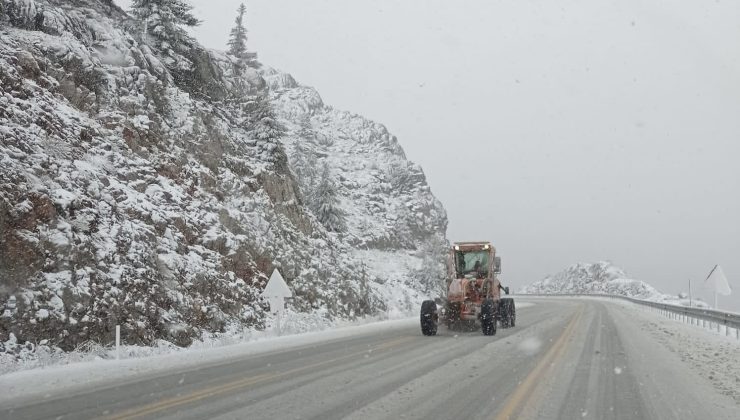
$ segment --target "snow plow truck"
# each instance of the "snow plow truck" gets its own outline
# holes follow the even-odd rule
[[[509,289],[501,285],[498,276],[501,271],[501,259],[497,256],[495,247],[489,242],[459,242],[452,245],[448,260],[448,273],[446,283],[447,297],[435,300],[426,300],[422,303],[420,318],[422,334],[429,336],[436,335],[439,323],[443,323],[451,330],[471,330],[480,328],[484,335],[495,335],[497,328],[497,321],[504,328],[514,327],[516,318],[514,300],[510,298],[501,298],[501,291],[509,295]]]

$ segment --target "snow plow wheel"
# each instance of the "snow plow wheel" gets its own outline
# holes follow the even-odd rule
[[[496,315],[496,305],[494,301],[490,299],[486,299],[483,303],[481,307],[481,325],[483,334],[489,336],[496,334],[496,322],[497,324]]]
[[[515,309],[514,300],[511,298],[500,298],[500,316],[501,324],[502,328],[509,328],[515,326]]]
[[[436,335],[437,331],[437,322],[438,320],[437,307],[435,302],[431,300],[427,300],[422,303],[421,309],[420,320],[422,334],[426,336],[431,336]]]
[[[516,316],[515,305],[515,304],[512,298],[510,309],[510,327],[514,327],[515,325]]]

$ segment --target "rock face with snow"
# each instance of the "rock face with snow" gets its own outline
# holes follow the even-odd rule
[[[434,293],[443,270],[438,261],[445,242],[446,214],[431,192],[420,167],[407,161],[397,140],[380,124],[325,106],[315,90],[299,85],[290,75],[272,70],[238,69],[232,57],[192,44],[186,53],[191,67],[171,70],[138,35],[137,23],[108,0],[0,0],[4,7],[0,27],[0,309],[0,343],[49,340],[49,345],[69,350],[91,341],[109,344],[116,324],[121,324],[127,344],[150,344],[162,338],[183,346],[204,334],[265,326],[266,306],[259,296],[270,272],[277,266],[296,295],[292,309],[348,318],[385,310],[410,308],[423,293]],[[325,167],[336,190],[336,198],[345,226],[336,232],[321,224],[309,204],[317,167]]]
[[[549,276],[522,289],[520,293],[541,294],[612,294],[644,299],[652,299],[663,295],[649,284],[639,280],[630,279],[622,269],[605,260],[594,264],[582,263],[575,264],[556,274]]]
[[[444,235],[447,225],[446,213],[440,202],[432,195],[421,167],[408,161],[397,139],[383,125],[349,112],[336,110],[324,104],[319,95],[313,88],[300,85],[291,76],[272,69],[265,69],[264,74],[279,118],[288,131],[282,141],[286,146],[300,189],[310,195],[312,187],[319,182],[321,164],[328,164],[332,181],[337,187],[341,210],[346,216],[346,231],[344,237],[352,247],[352,254],[366,265],[373,275],[402,287],[404,283],[430,294],[439,293],[444,273],[443,254],[446,243]],[[387,299],[396,299],[397,290],[391,288]],[[419,258],[425,260],[419,265]]]

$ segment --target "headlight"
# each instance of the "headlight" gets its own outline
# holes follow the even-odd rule
[[[454,249],[459,251],[459,249],[460,249],[458,245],[456,245],[455,244]]]
[[[486,243],[483,247],[484,251],[485,250],[489,249],[489,245],[487,244]]]

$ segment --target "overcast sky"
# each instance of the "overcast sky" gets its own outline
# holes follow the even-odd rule
[[[387,125],[397,135],[409,158],[423,166],[433,191],[448,210],[450,240],[493,240],[504,259],[504,282],[517,288],[579,261],[611,260],[630,274],[670,293],[687,290],[689,278],[694,280],[696,294],[713,264],[720,263],[736,291],[734,295],[720,300],[720,306],[740,308],[740,1],[581,0],[540,1],[526,0],[402,0],[247,0],[248,44],[262,62],[293,74],[301,83],[316,87],[328,105],[357,112]],[[203,23],[194,33],[208,47],[223,49],[240,0],[192,0]]]

